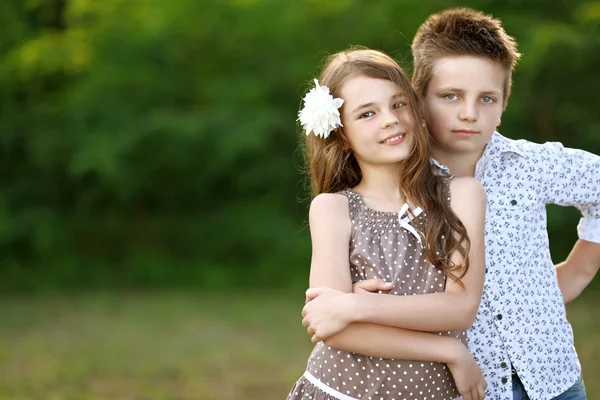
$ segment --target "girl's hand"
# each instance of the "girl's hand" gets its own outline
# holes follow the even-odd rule
[[[351,312],[353,295],[349,293],[325,287],[307,289],[306,296],[307,303],[302,310],[303,319],[302,323],[307,329],[308,334],[311,335],[311,342],[316,343],[325,340],[346,328],[351,321]]]
[[[465,346],[461,343],[457,343],[457,350],[452,362],[447,363],[448,368],[453,376],[456,386],[463,399],[464,400],[483,400],[485,397],[485,391],[487,387],[487,383],[479,367]]]
[[[390,291],[394,286],[391,282],[386,282],[379,278],[364,280],[353,283],[353,293],[377,292],[382,293],[386,293]]]
[[[383,293],[387,293],[394,287],[392,283],[386,282],[379,278],[374,278],[376,279],[371,279],[359,281],[352,284],[352,292],[356,294],[357,293],[377,293],[375,292]],[[310,297],[306,294],[305,305],[315,297]]]

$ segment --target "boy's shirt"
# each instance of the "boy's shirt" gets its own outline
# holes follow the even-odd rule
[[[525,140],[512,140],[495,132],[476,166],[475,176],[485,188],[488,202],[485,229],[486,257],[486,274],[483,297],[473,326],[468,333],[470,350],[485,376],[488,383],[487,395],[493,399],[512,400],[512,385],[511,368],[515,368],[531,400],[550,399],[564,392],[573,385],[581,373],[580,366],[574,346],[572,329],[566,317],[566,312],[553,263],[551,259],[546,224],[546,203],[578,207],[583,216],[578,226],[579,238],[600,244],[600,157],[585,151],[566,148],[559,143],[536,144]],[[434,161],[436,165],[449,174],[447,168]]]

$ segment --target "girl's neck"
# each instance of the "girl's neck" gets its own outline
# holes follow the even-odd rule
[[[353,189],[368,201],[372,202],[375,209],[389,209],[393,211],[402,206],[406,200],[401,197],[399,185],[400,181],[401,168],[397,165],[393,166],[372,166],[368,168],[361,168],[362,178],[360,183]]]

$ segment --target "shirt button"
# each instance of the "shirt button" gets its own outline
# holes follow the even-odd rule
[[[508,380],[506,377],[503,377],[501,380],[502,383],[505,384],[509,381]]]
[[[516,206],[517,204],[517,200],[513,199],[513,201],[512,199],[510,203],[512,206]]]
[[[502,320],[502,314],[498,314],[497,316],[496,314],[496,319],[498,320]]]
[[[507,364],[504,362],[503,361],[500,365],[502,369],[503,367],[503,369],[507,368]]]

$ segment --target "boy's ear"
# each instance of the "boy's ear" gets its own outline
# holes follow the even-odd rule
[[[496,127],[499,127],[501,124],[501,119],[499,118],[497,122]]]

